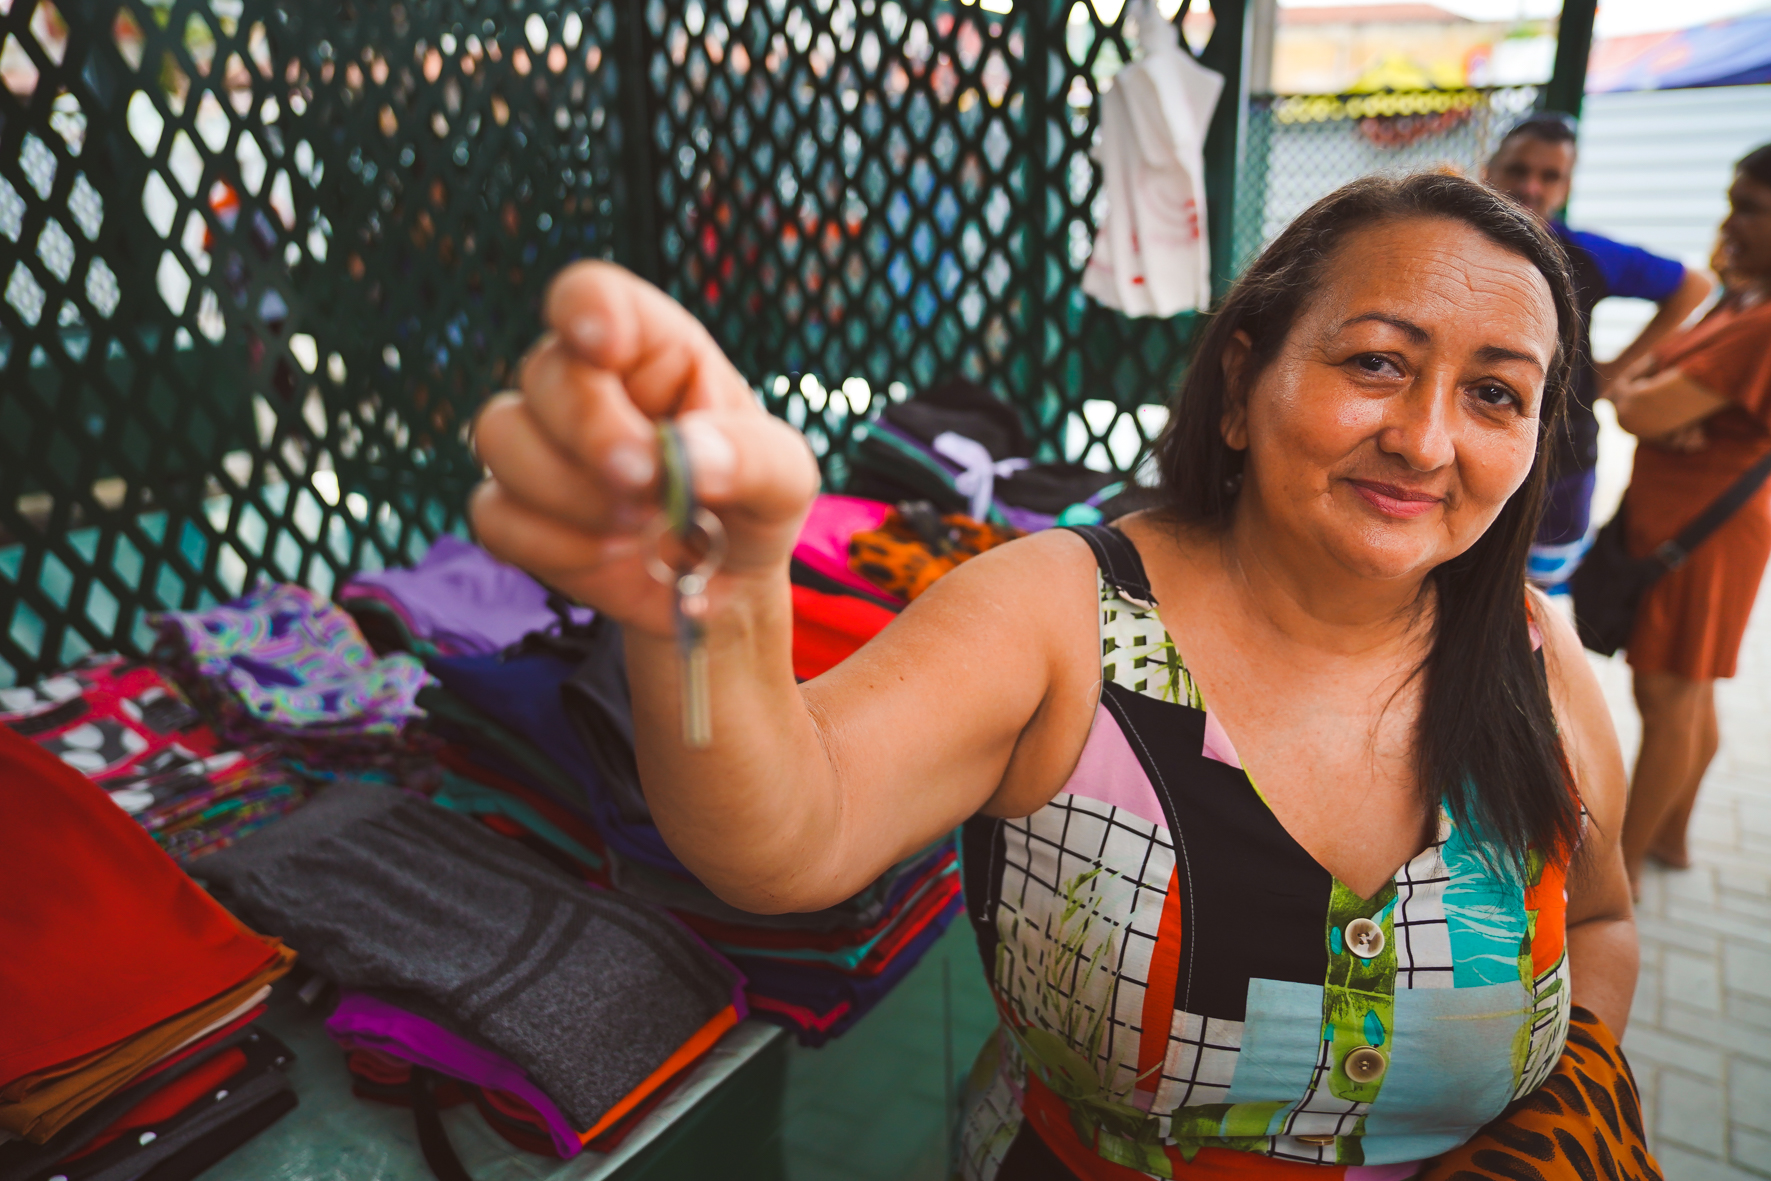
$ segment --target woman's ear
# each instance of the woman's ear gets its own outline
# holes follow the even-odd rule
[[[1252,357],[1252,339],[1245,330],[1237,330],[1228,342],[1221,356],[1221,363],[1224,382],[1224,403],[1220,423],[1220,432],[1226,445],[1234,451],[1247,450],[1247,377]]]

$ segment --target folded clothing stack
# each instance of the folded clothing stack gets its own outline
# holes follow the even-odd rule
[[[99,787],[30,739],[0,726],[0,891],[10,902],[0,910],[0,941],[8,963],[28,970],[0,972],[0,1181],[31,1181],[60,1175],[75,1181],[176,1181],[194,1176],[297,1104],[283,1074],[290,1052],[256,1025],[272,982],[286,972],[295,954],[279,942],[254,934],[202,892]]]
[[[185,691],[226,738],[239,744],[269,743],[322,778],[343,769],[357,774],[378,768],[397,782],[412,782],[431,762],[414,744],[408,725],[422,713],[415,700],[427,677],[420,661],[406,652],[377,658],[348,613],[303,587],[266,583],[233,602],[200,612],[169,612],[159,617],[155,659],[171,669]]]
[[[443,759],[451,774],[435,799],[449,808],[488,818],[491,826],[566,859],[583,877],[671,910],[751,978],[748,994],[752,1010],[793,1030],[806,1044],[819,1044],[855,1024],[908,971],[961,908],[953,844],[944,840],[890,870],[860,896],[836,908],[811,914],[759,916],[740,912],[720,901],[679,862],[653,823],[639,782],[620,630],[604,619],[583,627],[536,635],[497,657],[432,657],[427,664],[440,684],[422,695],[433,728],[450,742]]]
[[[347,1050],[380,1056],[356,1065],[371,1084],[390,1059],[497,1093],[504,1116],[543,1130],[556,1154],[568,1157],[609,1132],[690,1067],[746,1013],[740,974],[665,911],[573,878],[540,856],[464,817],[398,789],[341,780],[292,817],[200,862],[196,871],[234,912],[283,933],[312,969],[345,991],[327,1029]]]
[[[826,494],[816,497],[796,543],[790,567],[793,605],[792,661],[795,674],[802,681],[818,676],[852,654],[886,626],[907,601],[903,596],[885,591],[851,568],[849,557],[850,540],[859,533],[877,529],[892,511],[888,504],[856,497]]]
[[[356,619],[363,632],[380,651],[399,650],[422,655],[480,655],[498,652],[530,632],[547,629],[557,618],[547,589],[523,571],[498,561],[477,545],[447,534],[438,537],[414,568],[358,573],[336,593],[336,602]],[[589,622],[589,608],[567,608],[568,619],[580,623]]]
[[[1017,410],[979,385],[962,379],[949,379],[907,401],[889,404],[878,419],[868,423],[854,454],[847,491],[852,495],[889,503],[929,500],[940,514],[962,513],[981,523],[1030,533],[1060,524],[1091,524],[1132,510],[1140,490],[1128,485],[1124,476],[1072,463],[1036,463]]]
[[[265,747],[246,752],[228,751],[174,686],[151,667],[114,655],[92,657],[33,686],[0,690],[0,723],[27,737],[95,781],[165,849],[182,863],[218,848],[300,806],[310,789]]]
[[[220,749],[220,743],[187,701],[155,669],[114,654],[90,656],[70,668],[29,686],[0,690],[0,723],[30,738],[83,774],[100,782],[151,776],[196,762]]]

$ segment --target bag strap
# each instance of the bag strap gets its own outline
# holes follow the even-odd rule
[[[445,1131],[432,1087],[436,1077],[431,1070],[413,1064],[410,1071],[409,1098],[422,1155],[437,1181],[472,1181],[472,1177],[464,1167]]]
[[[1651,556],[1663,564],[1669,571],[1678,569],[1687,559],[1692,551],[1718,529],[1753,496],[1771,475],[1771,450],[1732,483],[1730,487],[1674,538],[1658,547]]]
[[[1063,527],[1082,537],[1089,545],[1105,580],[1125,597],[1134,602],[1154,606],[1155,602],[1141,557],[1133,544],[1121,531],[1109,525],[1074,525]]]

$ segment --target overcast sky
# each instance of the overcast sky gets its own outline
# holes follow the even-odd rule
[[[1766,0],[1600,0],[1596,24],[1596,36],[1617,36],[1688,27],[1767,7]],[[1438,6],[1475,20],[1506,20],[1524,17],[1554,17],[1560,10],[1559,0],[1429,0]],[[1393,3],[1397,0],[1279,0],[1282,7],[1294,7],[1355,4],[1363,2]]]

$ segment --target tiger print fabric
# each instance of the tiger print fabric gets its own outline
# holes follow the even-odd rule
[[[895,508],[878,529],[856,533],[850,541],[850,568],[886,592],[912,600],[955,566],[1020,535],[1014,531],[979,521],[957,513],[939,517],[940,534],[932,542]]]
[[[1536,1090],[1518,1100],[1466,1144],[1432,1162],[1419,1181],[1663,1181],[1663,1175],[1647,1147],[1638,1089],[1619,1043],[1602,1021],[1587,1009],[1574,1006],[1565,1047],[1548,1079]]]

